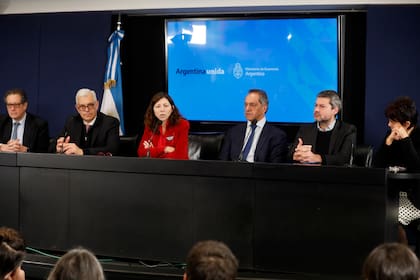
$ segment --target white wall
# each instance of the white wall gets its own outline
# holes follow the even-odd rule
[[[371,4],[379,5],[384,4],[420,4],[420,0],[227,0],[166,0],[98,0],[0,0],[0,14],[16,14],[33,13],[56,12],[87,11],[132,11],[146,14],[153,13],[183,12],[192,9],[198,9],[201,11],[239,11],[243,10],[252,11],[266,11],[296,9],[327,9],[370,5]]]

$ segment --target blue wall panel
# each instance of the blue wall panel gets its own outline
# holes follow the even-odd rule
[[[4,16],[0,17],[0,29],[3,39],[0,45],[0,53],[4,54],[0,67],[0,92],[1,96],[8,89],[18,87],[23,88],[27,91],[29,99],[29,111],[49,121],[51,136],[56,136],[61,129],[67,116],[75,113],[74,104],[74,95],[78,88],[87,87],[94,89],[101,101],[103,89],[103,80],[107,56],[107,39],[112,31],[110,11],[101,13],[81,13]],[[5,114],[5,107],[2,106],[1,112]]]
[[[75,102],[74,98],[76,91],[80,88],[87,87],[95,90],[100,101],[103,93],[103,80],[107,56],[107,41],[111,31],[111,16],[106,13],[93,14],[59,14],[45,15],[41,21],[42,30],[40,46],[40,87],[39,110],[49,121],[52,136],[56,135],[63,126],[67,116],[76,113],[74,106]]]
[[[420,107],[420,37],[420,6],[397,7],[393,6],[384,7],[373,7],[368,9],[367,26],[366,80],[366,101],[365,124],[365,142],[377,146],[381,143],[384,136],[387,130],[387,121],[384,115],[384,109],[387,104],[399,96],[406,95],[411,96],[416,102],[419,109]]]
[[[0,92],[1,100],[3,100],[3,95],[6,90],[13,88],[23,88],[27,91],[30,102],[29,106],[29,110],[36,113],[37,112],[39,80],[39,53],[40,31],[40,16],[36,15],[25,15],[21,16],[4,16],[0,17],[0,30],[1,38],[0,51],[2,59],[0,65]],[[6,108],[1,101],[0,112],[5,114]]]

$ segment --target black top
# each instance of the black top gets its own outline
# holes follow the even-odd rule
[[[332,132],[330,131],[318,131],[318,135],[316,141],[315,153],[320,154],[329,154],[329,146],[331,138]]]
[[[386,139],[391,131],[388,132],[384,139],[375,156],[374,160],[374,164],[376,167],[380,167],[399,166],[407,168],[407,172],[420,172],[420,128],[416,126],[411,133],[407,138],[401,140],[395,141],[389,146],[385,144]]]

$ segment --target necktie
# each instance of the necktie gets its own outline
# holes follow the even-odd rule
[[[242,159],[245,161],[250,151],[252,144],[255,132],[257,125],[253,123],[251,125],[251,132],[243,151],[243,154]]]
[[[13,125],[12,134],[11,139],[13,140],[17,139],[17,132],[18,126],[21,124],[18,122],[14,122]]]
[[[90,129],[91,126],[87,124],[85,126],[85,141],[87,141],[88,137],[88,133]]]

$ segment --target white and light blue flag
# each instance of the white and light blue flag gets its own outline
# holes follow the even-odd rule
[[[125,131],[124,130],[123,104],[122,87],[122,83],[120,61],[120,43],[124,36],[124,30],[115,30],[111,35],[108,40],[109,44],[108,49],[108,58],[105,75],[104,82],[104,90],[102,102],[100,111],[105,114],[112,116],[116,118],[120,121],[120,135],[124,135]]]

